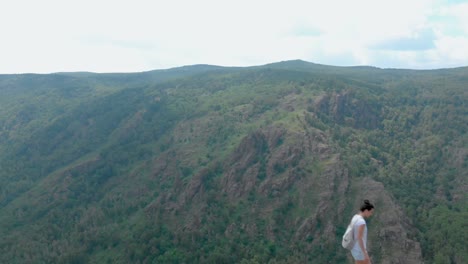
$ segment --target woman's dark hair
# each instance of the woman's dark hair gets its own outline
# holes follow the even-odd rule
[[[362,212],[366,211],[364,210],[369,210],[369,211],[373,209],[374,207],[375,206],[371,204],[369,200],[364,200],[364,203],[361,205],[360,210]]]

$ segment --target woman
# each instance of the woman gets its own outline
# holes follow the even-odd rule
[[[366,222],[363,218],[368,218],[373,215],[374,207],[368,200],[364,200],[364,203],[361,205],[360,212],[354,216],[352,221],[356,222],[353,227],[355,244],[351,251],[351,253],[354,259],[356,264],[371,264],[370,259],[368,254],[366,245],[367,241],[367,229]]]

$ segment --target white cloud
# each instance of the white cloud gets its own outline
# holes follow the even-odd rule
[[[466,47],[468,47],[468,37],[459,37],[443,36],[436,41],[437,48],[437,52],[438,58],[443,59],[452,64],[455,65],[468,62],[468,52]]]
[[[429,68],[468,65],[468,59],[464,50],[468,31],[468,3],[449,5],[443,0],[378,0],[344,1],[336,0],[318,1],[310,0],[270,1],[172,0],[97,1],[17,0],[4,4],[0,10],[0,30],[2,37],[0,44],[0,73],[22,72],[87,71],[107,72],[118,71],[139,71],[201,63],[248,66],[290,59],[302,59],[319,63],[341,65],[356,65],[369,64],[382,67]],[[404,43],[411,47],[425,47],[425,49],[399,51],[394,45]],[[383,43],[388,50],[376,50],[375,46]],[[417,35],[429,31],[425,38]],[[432,45],[425,45],[425,41],[433,41]],[[408,40],[418,40],[417,45]]]
[[[434,27],[436,27],[441,31],[446,31],[449,33],[455,33],[454,31],[459,31],[456,33],[461,34],[460,33],[468,34],[468,3],[460,3],[446,6],[440,8],[435,15],[443,20],[438,23],[435,23]],[[443,19],[445,19],[449,20],[448,23],[443,23],[447,21]]]

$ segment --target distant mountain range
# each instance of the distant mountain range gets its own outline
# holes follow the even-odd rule
[[[350,254],[341,247],[341,237],[362,199],[370,199],[376,206],[375,216],[368,221],[370,250],[374,263],[463,263],[468,257],[466,223],[468,216],[468,136],[468,68],[425,70],[380,69],[373,67],[335,67],[296,60],[251,67],[222,67],[210,65],[198,65],[136,73],[115,73],[101,74],[85,72],[68,73],[0,75],[0,249],[0,263],[350,263]]]

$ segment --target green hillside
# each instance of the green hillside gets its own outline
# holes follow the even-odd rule
[[[120,74],[75,73],[0,75],[0,253],[0,263],[348,263],[351,255],[341,247],[341,237],[351,216],[363,199],[370,199],[377,207],[375,215],[369,222],[369,246],[374,263],[462,263],[467,259],[468,175],[468,107],[468,68],[419,71],[362,67],[339,67],[320,65],[302,61],[287,61],[262,66],[239,68],[198,65],[148,72]]]

